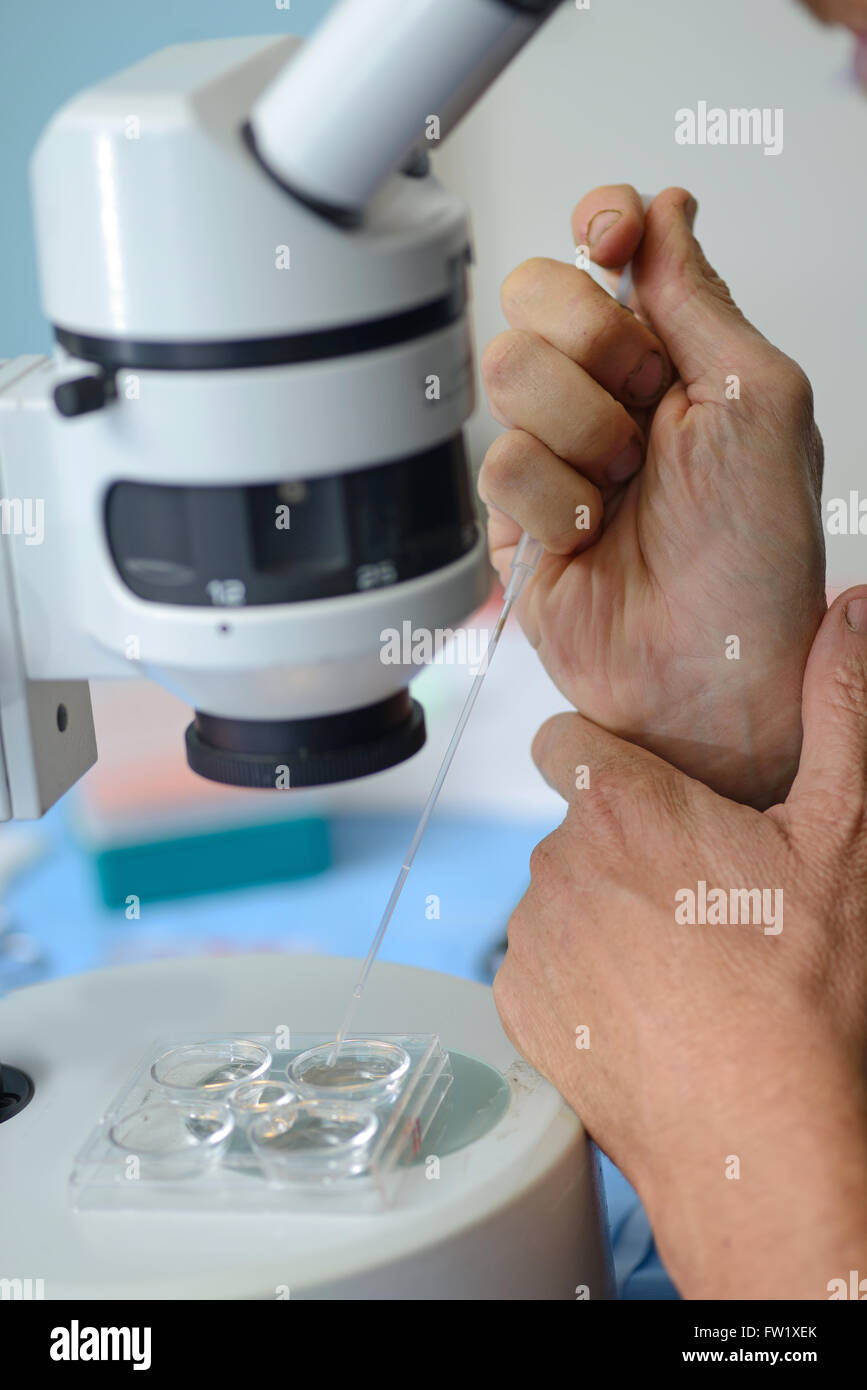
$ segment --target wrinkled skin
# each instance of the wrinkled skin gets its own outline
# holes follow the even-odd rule
[[[547,780],[569,801],[565,821],[533,852],[531,886],[509,923],[509,948],[493,988],[500,1017],[517,1048],[571,1103],[592,1135],[637,1188],[647,1208],[664,1261],[685,1297],[827,1298],[829,1281],[867,1266],[867,871],[867,586],[835,602],[811,651],[804,689],[805,738],[800,767],[787,802],[762,813],[724,799],[647,752],[616,738],[575,713],[559,715],[540,730],[533,752]],[[711,889],[767,888],[769,910],[705,925],[677,910],[683,890],[696,891],[700,880]],[[590,786],[575,787],[574,767],[587,766]]]

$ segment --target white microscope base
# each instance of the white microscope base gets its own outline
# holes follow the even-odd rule
[[[610,1297],[610,1269],[596,1164],[579,1122],[553,1089],[520,1059],[500,1027],[489,989],[470,982],[397,964],[376,966],[353,1028],[354,1033],[438,1032],[445,1046],[486,1061],[506,1076],[513,1095],[508,1111],[488,1134],[442,1159],[439,1180],[426,1179],[423,1165],[408,1173],[392,1211],[361,1215],[72,1212],[66,1184],[74,1156],[103,1109],[157,1037],[291,1028],[294,1033],[325,1031],[340,1018],[357,974],[358,962],[319,956],[259,955],[252,957],[163,961],[96,972],[21,990],[0,1000],[0,1059],[29,1073],[36,1085],[32,1103],[0,1129],[0,1278],[43,1279],[45,1298],[94,1299],[575,1299],[584,1285],[591,1299]]]

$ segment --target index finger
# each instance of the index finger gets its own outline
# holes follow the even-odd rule
[[[622,770],[627,777],[636,763],[651,755],[602,728],[577,712],[560,713],[548,719],[536,733],[532,746],[532,757],[546,782],[567,802],[580,804],[588,798],[575,794],[594,787],[601,773],[609,780]],[[585,781],[582,774],[590,773],[589,779]]]

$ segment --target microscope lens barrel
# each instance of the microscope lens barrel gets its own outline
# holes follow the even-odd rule
[[[419,139],[441,140],[535,32],[540,22],[556,8],[560,0],[398,0],[346,0],[332,12],[288,68],[262,93],[251,114],[252,135],[258,154],[269,169],[290,188],[325,208],[349,210],[361,208]]]

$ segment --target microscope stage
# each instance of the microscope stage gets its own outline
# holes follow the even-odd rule
[[[75,1156],[112,1099],[157,1038],[239,1033],[313,1033],[339,1018],[357,972],[357,962],[327,956],[261,956],[164,961],[101,971],[17,991],[0,1001],[0,1058],[30,1074],[36,1087],[33,1101],[1,1129],[0,1188],[6,1196],[2,1220],[3,1274],[43,1281],[46,1299],[441,1298],[575,1299],[578,1286],[588,1286],[591,1299],[608,1296],[610,1280],[596,1164],[579,1122],[553,1089],[520,1059],[499,1025],[490,991],[479,984],[409,967],[380,963],[371,978],[353,1033],[366,1037],[436,1032],[451,1056],[456,1078],[443,1108],[452,1107],[449,1142],[438,1144],[437,1163],[419,1162],[406,1172],[392,1208],[365,1212],[73,1210],[68,1182]],[[486,1130],[484,1112],[498,1083],[496,1072],[512,1092],[504,1113]]]

